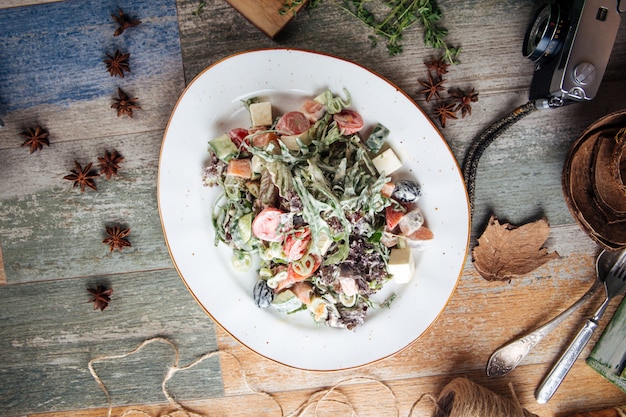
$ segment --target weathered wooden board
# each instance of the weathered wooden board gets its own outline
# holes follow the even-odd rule
[[[0,186],[0,240],[8,283],[172,267],[163,239],[156,203],[156,182],[158,159],[162,134],[174,104],[184,85],[175,2],[170,0],[122,5],[112,1],[67,2],[0,10],[0,47],[4,58],[0,62],[0,98],[8,112],[5,118],[6,126],[0,130],[0,170],[3,180]],[[105,150],[117,149],[125,158],[119,176],[108,181],[98,180],[98,192],[88,189],[83,194],[64,178],[77,160],[84,166],[89,163],[97,164]],[[102,242],[105,226],[120,223],[130,227],[133,246],[123,254],[111,253]],[[31,155],[23,146],[20,132],[39,123],[50,132],[51,146]],[[118,86],[138,96],[141,107],[133,118],[119,117],[110,106]],[[123,79],[109,75],[102,60],[106,53],[112,54],[116,48],[131,52],[131,72]],[[127,14],[142,20],[141,25],[127,30],[119,37],[112,36],[116,26],[110,15],[118,13],[118,7],[125,8]]]
[[[0,101],[10,109],[0,136],[0,242],[7,267],[7,285],[0,287],[0,415],[55,412],[50,415],[105,416],[105,398],[85,367],[96,356],[127,352],[146,338],[165,334],[180,344],[182,365],[215,347],[213,324],[192,299],[172,268],[160,228],[156,204],[156,170],[162,133],[174,103],[185,85],[205,67],[235,52],[266,47],[287,47],[317,50],[350,59],[388,78],[413,97],[426,112],[431,108],[418,93],[426,72],[422,63],[437,53],[424,45],[419,24],[404,34],[404,53],[390,58],[382,40],[372,49],[370,31],[341,9],[341,1],[325,0],[316,10],[302,10],[272,41],[225,1],[208,1],[198,14],[199,0],[166,1],[114,3],[110,0],[78,11],[89,0],[0,10],[10,26],[0,25],[0,39],[1,69],[16,63],[23,76],[0,71]],[[420,393],[435,394],[456,375],[467,376],[510,399],[510,382],[522,405],[544,417],[626,403],[624,394],[583,363],[600,333],[596,334],[553,400],[548,405],[538,406],[532,396],[537,384],[596,303],[588,304],[543,341],[518,370],[499,380],[484,377],[485,362],[494,349],[563,310],[592,284],[595,245],[580,231],[565,209],[560,188],[560,170],[567,147],[591,121],[623,106],[626,31],[621,29],[601,90],[594,103],[532,114],[516,125],[486,151],[479,168],[473,237],[477,237],[490,213],[516,224],[544,214],[553,226],[546,246],[563,256],[527,276],[509,283],[488,283],[478,276],[468,259],[463,277],[442,316],[424,336],[396,355],[370,366],[341,372],[313,373],[291,369],[260,357],[219,329],[216,346],[237,356],[222,355],[168,385],[179,398],[206,415],[243,416],[256,415],[281,416],[275,400],[249,388],[272,394],[287,415],[320,389],[353,377],[358,378],[341,387],[361,416],[397,416],[394,400],[379,383],[357,380],[360,376],[382,381],[392,389],[402,416],[408,416]],[[480,94],[471,116],[452,122],[441,132],[460,163],[470,140],[492,122],[526,101],[533,64],[521,56],[521,42],[536,2],[465,0],[440,2],[451,42],[462,47],[461,64],[450,69],[447,87],[475,88]],[[133,407],[158,415],[171,410],[160,393],[161,376],[173,353],[166,347],[153,345],[138,355],[96,368],[112,390],[116,416]],[[100,151],[116,148],[126,157],[118,178],[98,181],[99,192],[78,193],[62,178],[75,160],[95,161]],[[133,72],[123,80],[109,78],[101,61],[106,50],[115,47],[133,47]],[[132,228],[130,250],[111,255],[101,241],[105,222],[124,221]],[[53,145],[32,156],[21,146],[20,130],[37,122],[49,128]],[[109,107],[118,83],[138,95],[142,108],[133,119],[118,118]],[[85,288],[101,279],[114,284],[114,300],[105,312],[92,311]],[[145,22],[118,39],[110,37],[115,26],[109,16],[120,7]],[[41,55],[42,33],[31,21],[56,28],[43,39],[73,41],[76,51]],[[433,405],[425,400],[411,415],[430,415]],[[55,6],[92,16],[85,21],[68,12],[54,13]],[[0,7],[24,5],[30,0],[11,0]],[[31,80],[40,80],[47,87],[36,92]],[[616,299],[607,312],[603,327],[619,303]],[[71,21],[77,31],[63,31]],[[141,374],[141,380],[130,372],[134,366]],[[77,88],[76,95],[57,93]],[[16,45],[36,45],[28,51]],[[339,406],[334,414],[348,412]]]
[[[300,1],[293,5],[293,10],[285,9],[285,12],[281,12],[286,3],[284,0],[257,0],[253,2],[245,0],[225,0],[232,6],[270,38],[274,38],[293,18],[298,11],[305,5],[306,1]]]
[[[216,338],[213,324],[191,296],[173,268],[159,271],[92,277],[0,287],[0,397],[0,415],[8,416],[34,412],[74,409],[89,406],[106,406],[106,397],[88,370],[88,361],[105,356],[125,354],[147,339],[159,336],[168,338],[178,346],[181,366],[186,365],[206,353],[216,350]],[[166,402],[161,392],[161,383],[169,366],[174,364],[175,351],[165,344],[152,344],[127,358],[94,363],[94,368],[108,388],[114,405]],[[223,395],[219,359],[215,356],[188,371],[180,371],[168,384],[168,390],[178,398],[195,399]],[[103,283],[114,290],[109,307],[103,311],[93,309],[87,289]]]
[[[175,0],[168,0],[127,2],[86,0],[77,2],[63,2],[4,9],[0,9],[0,102],[8,113],[3,118],[6,126],[0,130],[0,149],[19,147],[23,141],[19,133],[27,128],[40,124],[49,131],[51,143],[120,134],[151,131],[164,129],[174,104],[184,86]],[[138,99],[141,109],[136,111],[133,119],[117,116],[116,111],[110,108],[119,87]],[[123,78],[109,76],[104,61],[107,53],[112,54],[117,50],[131,54],[129,61],[131,72]],[[110,15],[117,14],[120,6],[127,15],[143,21],[139,26],[128,29],[118,37],[112,36],[117,26]],[[1,166],[2,176],[8,175],[5,167]]]
[[[45,280],[165,268],[171,268],[172,264],[164,241],[156,201],[156,183],[159,150],[162,131],[57,143],[39,153],[31,155],[23,148],[0,150],[0,164],[6,172],[0,193],[0,239],[8,283]],[[84,193],[62,177],[74,169],[74,159],[84,165],[91,162],[97,165],[97,157],[103,155],[105,149],[116,149],[125,157],[117,176],[107,180],[103,177],[96,179],[97,191],[87,188]],[[102,241],[106,237],[105,226],[119,224],[132,228],[129,240],[133,246],[113,253]]]

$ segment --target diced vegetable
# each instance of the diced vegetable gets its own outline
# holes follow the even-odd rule
[[[289,135],[296,135],[302,133],[310,128],[311,124],[306,115],[301,112],[297,111],[292,111],[286,113],[280,117],[276,125],[276,130],[282,134]]]
[[[425,226],[422,226],[411,234],[412,235],[407,236],[408,239],[412,241],[425,241],[432,240],[434,237],[432,230]]]
[[[291,290],[287,289],[282,291],[275,295],[273,300],[271,304],[277,311],[284,313],[289,313],[299,309],[302,305],[301,301],[299,300]]]
[[[414,208],[414,209],[405,214],[399,221],[399,225],[400,229],[405,236],[410,236],[423,226],[424,222],[424,216],[419,208]]]
[[[353,110],[347,109],[343,109],[338,113],[333,115],[333,120],[337,123],[339,130],[342,135],[352,135],[356,133],[363,128],[364,123],[362,118],[360,114]]]
[[[239,231],[240,237],[243,243],[247,243],[251,239],[252,235],[252,225],[253,213],[247,213],[239,218],[237,222],[238,227]]]
[[[289,289],[295,294],[299,301],[304,304],[309,305],[312,300],[313,290],[313,286],[310,282],[303,281],[293,284]]]
[[[218,159],[227,162],[234,157],[238,155],[239,152],[238,149],[227,134],[224,134],[209,141],[210,146],[215,153]]]
[[[379,153],[388,136],[390,132],[388,128],[378,122],[370,134],[364,144],[375,154]]]
[[[247,129],[241,128],[235,128],[230,130],[227,134],[236,147],[236,148],[240,150],[244,144],[247,144],[247,137],[249,133]]]
[[[311,235],[310,230],[307,226],[303,231],[298,231],[287,235],[284,241],[284,245],[283,249],[287,257],[291,261],[295,261],[300,260],[303,256],[308,250],[309,245],[311,241]]]
[[[314,100],[307,99],[302,105],[299,110],[301,112],[308,118],[311,123],[314,123],[322,117],[325,112],[325,108],[324,104]]]
[[[384,184],[381,190],[381,195],[385,197],[389,198],[391,197],[394,190],[395,186],[394,182],[389,181]]]
[[[252,178],[252,174],[251,159],[231,159],[228,163],[227,171],[227,175],[230,175],[242,178],[248,179]]]
[[[385,217],[387,229],[391,231],[399,224],[402,218],[406,213],[406,208],[392,205],[386,207],[385,212]]]

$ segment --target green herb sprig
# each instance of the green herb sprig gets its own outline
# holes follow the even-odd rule
[[[373,47],[377,45],[379,37],[384,38],[390,55],[400,54],[403,50],[402,42],[405,31],[418,22],[422,25],[425,45],[435,49],[441,49],[443,53],[443,59],[449,64],[457,64],[461,48],[450,46],[445,39],[449,31],[439,25],[443,15],[441,10],[433,0],[377,0],[378,4],[385,6],[389,9],[381,18],[377,18],[375,14],[366,6],[374,4],[373,0],[343,0],[343,9],[373,30],[374,34],[370,38]],[[296,8],[307,0],[285,0],[279,12],[283,14],[294,12]],[[306,4],[306,9],[311,9],[320,5],[323,0],[309,0]]]
[[[429,47],[443,50],[443,56],[445,61],[452,64],[458,63],[458,56],[460,52],[460,48],[449,46],[445,39],[448,33],[447,29],[440,26],[440,21],[443,15],[441,10],[433,0],[379,0],[390,9],[380,20],[365,6],[371,0],[345,0],[344,9],[372,29],[375,34],[386,39],[386,45],[390,55],[397,55],[403,51],[402,41],[404,32],[418,22],[423,26],[424,42]],[[374,46],[377,38],[371,37]]]

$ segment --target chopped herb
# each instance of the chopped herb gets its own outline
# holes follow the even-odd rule
[[[296,14],[296,9],[302,5],[305,4],[306,9],[312,9],[318,6],[323,0],[284,0],[283,4],[279,10],[279,14],[284,15],[289,13],[293,13],[294,17]]]
[[[245,107],[245,108],[249,110],[251,104],[257,103],[259,102],[259,98],[257,97],[253,97],[243,100],[241,100]]]
[[[382,308],[390,308],[392,302],[396,299],[397,295],[394,293],[387,298],[380,306]]]
[[[196,16],[200,15],[206,5],[206,1],[205,0],[201,0],[203,1],[200,1],[198,6],[196,10],[192,11],[192,15]]]

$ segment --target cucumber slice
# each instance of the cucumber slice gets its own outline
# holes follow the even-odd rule
[[[278,311],[284,313],[288,313],[292,312],[301,308],[302,304],[291,290],[287,289],[275,295],[271,305]]]

